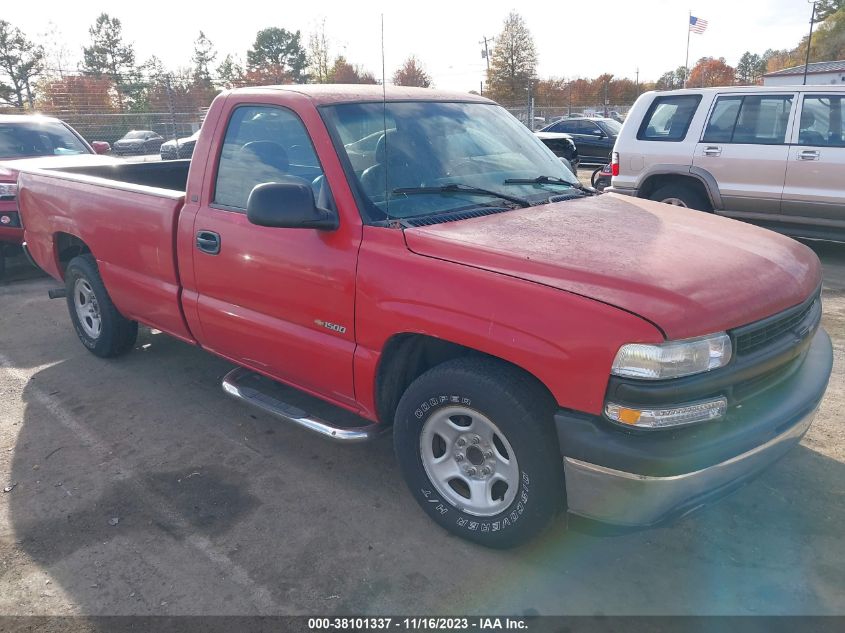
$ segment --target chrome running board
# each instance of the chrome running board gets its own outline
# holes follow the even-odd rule
[[[240,366],[225,375],[221,385],[225,393],[233,397],[287,422],[290,422],[336,441],[345,442],[362,442],[371,440],[383,434],[387,429],[387,425],[373,424],[357,427],[342,427],[310,415],[305,411],[277,399],[252,387],[243,384],[245,380],[261,375]]]

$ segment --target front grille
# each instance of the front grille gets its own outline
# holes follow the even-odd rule
[[[819,295],[815,294],[808,301],[774,316],[744,327],[738,328],[732,332],[734,340],[734,348],[737,355],[747,355],[769,346],[789,334],[802,340],[808,333],[814,331],[820,320],[821,315]]]

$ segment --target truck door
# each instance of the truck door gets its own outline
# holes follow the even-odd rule
[[[796,98],[794,94],[766,94],[719,95],[715,101],[702,137],[695,150],[693,165],[710,173],[718,184],[725,211],[746,215],[779,215],[789,148],[787,135]]]
[[[798,119],[799,123],[794,130],[793,144],[790,148],[782,206],[783,221],[806,222],[810,219],[823,225],[845,227],[845,126],[845,94],[825,94],[820,92],[804,94]]]
[[[290,109],[273,105],[243,104],[230,111],[218,157],[208,159],[207,181],[193,227],[193,272],[196,289],[196,309],[201,331],[197,337],[205,347],[236,362],[336,401],[354,403],[353,380],[355,270],[362,228],[343,221],[335,231],[300,228],[274,228],[251,225],[246,216],[247,198],[257,184],[298,177],[311,184],[318,205],[337,214],[333,197],[308,131],[299,116]]]

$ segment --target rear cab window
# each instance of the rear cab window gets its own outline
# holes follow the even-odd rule
[[[676,142],[684,141],[693,117],[701,100],[701,95],[672,95],[656,97],[650,106],[644,118],[637,135],[638,140]]]
[[[793,95],[750,95],[719,96],[716,100],[702,138],[702,142],[713,143],[780,145],[785,143],[789,120],[794,98]]]

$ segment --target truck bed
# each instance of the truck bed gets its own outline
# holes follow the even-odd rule
[[[190,160],[174,160],[176,161],[137,162],[124,162],[102,165],[88,165],[76,167],[64,167],[54,171],[86,175],[121,183],[178,191],[184,193],[186,189]]]
[[[184,204],[188,161],[169,163],[121,163],[46,169],[35,163],[23,167],[19,177],[21,214],[24,219],[25,238],[31,255],[41,268],[56,279],[63,280],[66,261],[78,252],[78,239],[85,243],[97,261],[102,278],[118,310],[127,317],[155,327],[184,340],[193,340],[184,319],[179,300],[181,287],[176,255],[176,238],[180,212]]]

